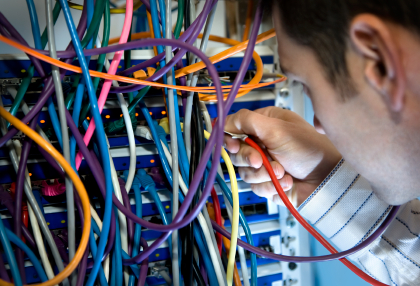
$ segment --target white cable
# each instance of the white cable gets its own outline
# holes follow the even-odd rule
[[[33,210],[29,203],[27,203],[28,209],[29,218],[33,232],[35,241],[38,248],[38,251],[40,255],[42,264],[43,264],[48,279],[52,279],[55,275],[48,257],[45,247],[41,232]],[[21,151],[21,143],[17,140],[13,140],[13,144],[18,158],[20,161]],[[27,168],[25,168],[25,179],[29,185],[31,184]]]
[[[220,257],[214,247],[210,247],[214,244],[213,243],[208,226],[204,217],[202,213],[200,212],[197,217],[198,220],[203,232],[210,254],[210,255],[216,274],[219,285],[226,285],[226,279],[225,279],[222,271],[222,267],[219,261],[218,257]],[[166,157],[171,168],[172,168],[172,157],[164,143],[160,141]],[[187,196],[188,190],[183,180],[181,175],[179,175],[179,180],[181,189],[185,196],[186,194]]]
[[[249,278],[248,269],[246,262],[246,258],[244,250],[242,247],[238,246],[237,249],[240,260],[241,267],[244,286],[250,286]],[[200,108],[203,114],[203,116],[205,124],[207,131],[211,133],[212,129],[211,119],[208,111],[206,105],[202,102],[200,100]],[[226,196],[223,193],[223,196],[228,214],[229,219],[232,224],[232,216],[233,212],[232,207]],[[220,164],[219,162],[218,169],[218,173],[223,179],[223,174],[222,169]],[[238,232],[238,236],[239,240],[241,238]]]
[[[117,93],[117,95],[120,105],[125,123],[126,127],[129,144],[129,151],[130,157],[129,170],[127,178],[125,187],[127,192],[129,192],[131,188],[134,179],[136,168],[136,148],[135,139],[130,116],[127,103],[121,93]],[[109,70],[110,64],[106,55],[104,64],[107,71]],[[99,49],[101,46],[101,41],[98,35],[96,41],[96,45]],[[114,87],[119,87],[118,82],[114,80],[112,83]]]
[[[123,250],[127,253],[128,253],[128,246],[127,223],[127,218],[122,212],[118,211],[118,215],[120,230],[121,242],[121,246]],[[122,204],[123,204],[123,202],[121,190],[118,180],[118,176],[114,165],[112,157],[109,150],[109,146],[108,144],[108,149],[110,161],[110,166],[113,186],[115,195]],[[124,266],[124,276],[125,284],[128,285],[129,275],[129,271],[128,267]]]
[[[132,183],[134,179],[136,168],[136,148],[134,134],[131,121],[130,115],[129,115],[127,103],[121,93],[116,93],[119,101],[126,127],[128,140],[129,140],[129,151],[130,157],[129,170],[125,186],[127,193],[130,191]],[[118,210],[118,216],[120,224],[121,244],[123,250],[128,253],[127,221],[125,215]],[[122,196],[117,174],[113,162],[111,155],[109,153],[111,165],[111,171],[112,179],[114,187],[114,191],[117,197],[122,204]],[[124,268],[124,275],[125,285],[128,285],[129,275],[129,270],[126,265]],[[110,64],[108,60],[106,54],[104,65],[106,70],[110,69]],[[101,41],[98,35],[96,41],[96,45],[98,48],[101,47]],[[119,87],[118,82],[114,80],[112,83],[114,87]],[[109,148],[109,142],[108,144],[108,150]]]

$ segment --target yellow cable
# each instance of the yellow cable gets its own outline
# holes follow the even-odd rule
[[[58,285],[74,271],[80,262],[83,256],[87,246],[91,227],[91,218],[89,198],[85,188],[80,179],[69,164],[64,158],[52,145],[47,142],[37,133],[30,128],[25,124],[5,110],[3,107],[0,107],[0,116],[4,118],[16,128],[20,130],[46,151],[61,165],[72,181],[79,195],[83,205],[84,221],[82,236],[78,247],[74,257],[64,269],[63,271],[58,274],[52,279],[42,283],[36,284],[31,284],[31,286],[49,286]],[[0,285],[13,286],[13,284],[0,279]]]
[[[119,8],[111,8],[110,11],[111,14],[124,14],[126,13],[126,9],[122,7],[117,7]],[[68,3],[70,8],[78,10],[83,10],[83,5],[80,5],[69,1]],[[134,11],[141,7],[143,2],[139,1],[133,6],[133,11]]]
[[[237,243],[239,223],[239,196],[235,170],[232,163],[230,158],[224,148],[222,148],[221,153],[222,157],[225,162],[229,175],[231,183],[231,187],[233,203],[232,229],[231,230],[231,247],[229,251],[229,255],[227,269],[227,282],[228,286],[232,286],[233,282],[233,276],[235,263],[235,259]],[[210,136],[210,132],[204,131],[205,137],[208,140]]]

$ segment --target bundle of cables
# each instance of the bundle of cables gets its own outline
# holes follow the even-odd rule
[[[0,11],[0,40],[26,53],[31,62],[18,88],[11,87],[7,89],[14,102],[6,112],[0,97],[0,124],[1,130],[0,147],[6,147],[16,173],[14,197],[0,185],[0,200],[13,217],[10,230],[0,221],[0,239],[10,272],[0,255],[0,285],[26,285],[24,252],[34,266],[42,286],[62,284],[66,285],[145,285],[149,269],[149,257],[166,241],[170,250],[171,262],[164,267],[152,266],[168,285],[242,285],[234,259],[238,253],[244,285],[257,286],[257,255],[281,261],[307,262],[339,259],[358,275],[373,285],[383,285],[354,266],[344,258],[365,247],[380,235],[397,213],[397,206],[373,235],[352,249],[339,253],[304,220],[290,203],[280,186],[262,150],[250,138],[244,137],[245,142],[258,150],[281,198],[295,217],[333,254],[321,257],[291,257],[273,254],[255,247],[249,225],[239,206],[239,197],[235,171],[227,153],[222,147],[225,119],[235,99],[254,89],[271,85],[286,80],[281,75],[273,82],[260,82],[263,77],[263,64],[261,58],[254,50],[256,44],[275,36],[273,29],[258,35],[263,13],[259,5],[252,20],[252,0],[249,5],[243,42],[210,35],[218,0],[206,0],[199,16],[190,1],[178,0],[176,25],[172,32],[172,0],[127,0],[124,6],[111,8],[110,0],[99,1],[85,0],[82,6],[63,0],[45,0],[47,26],[41,35],[34,0],[27,1],[35,47],[31,47]],[[67,231],[60,237],[48,229],[41,197],[33,186],[27,166],[33,142],[38,145],[38,150],[63,182],[55,181],[54,185],[42,183],[44,196],[66,196]],[[157,149],[164,175],[161,179],[170,191],[172,207],[163,206],[153,175],[142,169],[136,170],[136,135],[153,141]],[[129,169],[122,174],[116,172],[107,136],[111,128],[124,128],[129,141]],[[236,54],[245,51],[242,63],[231,85],[222,85],[214,64]],[[162,89],[167,117],[159,123],[152,118],[143,97]],[[111,127],[104,125],[102,113],[109,94],[116,94],[123,117]],[[57,52],[54,25],[61,12],[64,16],[71,40],[66,50]],[[161,222],[143,219],[142,190],[148,192],[158,210]],[[229,234],[223,227],[219,199],[213,187],[216,180],[222,190],[232,230]],[[30,109],[24,100],[35,75],[39,76],[43,89]],[[155,56],[137,65],[131,65],[131,50],[153,47]],[[133,33],[133,17],[141,17],[137,10],[145,7],[150,31]],[[111,14],[125,14],[121,36],[110,40]],[[210,58],[204,56],[209,39],[233,46]],[[45,106],[52,122],[52,130],[44,130],[38,125],[40,113]],[[216,101],[218,117],[214,127],[203,101]],[[142,228],[159,232],[157,238],[149,245],[144,237]],[[252,59],[256,68],[255,76],[246,84],[242,84]],[[197,86],[200,70],[205,68],[210,86]],[[230,177],[230,190],[226,185],[220,164],[222,156]],[[135,111],[136,106],[142,113],[148,126],[137,126]],[[82,10],[81,17],[76,27],[70,9]],[[72,87],[66,90],[62,79],[72,73]],[[83,161],[90,171],[88,177],[78,174]],[[249,275],[244,249],[250,250],[251,269]],[[244,230],[247,243],[238,238],[239,223]],[[89,70],[91,56],[97,56],[96,70]],[[156,72],[147,74],[142,70],[157,66]],[[182,121],[178,102],[178,95],[182,95]],[[12,140],[19,131],[23,133],[22,141]],[[140,71],[147,76],[143,80],[133,76]],[[19,108],[25,113],[20,119],[15,117]],[[204,207],[210,194],[214,203]],[[202,38],[200,48],[196,47],[197,38]],[[187,58],[187,67],[181,62],[185,54]],[[165,129],[169,133],[171,141],[169,146]],[[120,65],[124,53],[124,70]],[[114,53],[112,59],[108,59],[108,53]],[[50,140],[59,142],[52,147]],[[99,33],[102,21],[103,33]],[[45,68],[51,64],[51,72]],[[131,208],[132,199],[136,209]]]

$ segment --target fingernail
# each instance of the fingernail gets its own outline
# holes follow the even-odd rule
[[[250,166],[251,166],[251,163],[249,157],[246,157],[245,159],[247,164]]]
[[[287,189],[288,188],[288,184],[287,181],[281,181],[280,184],[283,189]]]

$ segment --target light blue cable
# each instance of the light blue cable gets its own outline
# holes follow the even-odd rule
[[[90,250],[92,254],[92,257],[96,257],[97,251],[97,247],[94,235],[94,231],[91,227],[89,241]],[[99,281],[101,286],[106,286],[108,285],[103,269],[102,265],[100,265],[99,272]],[[92,221],[94,221],[93,218]],[[99,234],[98,236],[100,237]],[[96,225],[96,222],[95,223]],[[99,227],[98,228],[99,230]]]
[[[41,40],[41,36],[39,27],[39,23],[35,6],[33,0],[26,0],[29,12],[33,36],[36,49],[44,50]],[[62,137],[60,125],[53,101],[50,96],[47,102],[48,110],[53,127],[54,131],[59,142],[61,149],[62,147]]]
[[[148,191],[154,201],[160,215],[163,223],[164,225],[168,225],[170,222],[168,219],[167,215],[160,199],[156,190],[156,186],[154,181],[153,180],[150,175],[148,175],[144,169],[139,169],[137,172],[136,176],[139,180],[142,187],[147,191]],[[168,239],[168,243],[171,256],[172,258],[172,240]],[[158,144],[161,142],[157,143]]]
[[[103,226],[93,267],[86,283],[87,286],[93,286],[94,283],[97,276],[108,238],[109,234],[112,208],[112,196],[113,190],[111,178],[110,162],[106,138],[103,126],[101,115],[99,112],[98,104],[95,91],[92,82],[79,37],[78,36],[76,28],[71,15],[70,9],[66,0],[59,0],[65,17],[66,23],[72,39],[73,44],[83,72],[83,76],[86,82],[89,98],[91,105],[91,112],[96,125],[96,136],[97,136],[104,169],[106,190],[104,215],[103,216]]]
[[[77,86],[76,93],[73,105],[73,110],[72,117],[74,122],[78,127],[81,110],[84,92],[85,92],[85,80],[86,79],[82,78]],[[94,5],[93,1],[87,1],[87,29],[90,25],[93,17],[94,11]],[[76,154],[76,141],[74,137],[75,136],[71,136],[70,141],[70,160],[75,162]],[[88,50],[93,48],[93,39],[90,39],[87,46]],[[86,57],[85,56],[87,65],[89,64],[91,57],[90,56]]]
[[[91,224],[93,232],[99,236],[100,236],[100,231],[99,227],[96,222],[92,217],[91,220]]]
[[[133,189],[135,196],[135,200],[136,216],[142,218],[142,197],[140,189],[140,183],[136,175],[135,177],[131,188]],[[139,252],[140,247],[141,231],[141,227],[139,224],[135,224],[135,228],[134,235],[132,250],[132,257],[135,257]],[[128,281],[128,286],[134,286],[135,282],[135,276],[131,273],[130,272],[129,283]],[[122,177],[123,177],[125,181],[128,176],[128,170],[125,170]]]
[[[48,281],[48,279],[44,270],[37,257],[27,245],[23,243],[23,241],[18,238],[12,231],[6,228],[6,233],[9,240],[24,252],[25,252],[28,257],[32,263],[38,275],[42,282],[44,282]]]
[[[151,132],[153,138],[156,144],[156,146],[158,150],[159,157],[161,161],[162,167],[167,178],[171,186],[172,186],[172,174],[171,169],[169,165],[162,147],[161,144],[157,144],[160,140],[156,130],[153,123],[153,119],[151,117],[148,109],[142,100],[139,104],[139,106],[147,122]]]
[[[115,264],[112,265],[113,271],[115,271],[116,275],[114,276],[116,277],[115,286],[122,286],[123,278],[122,254],[122,250],[120,232],[120,227],[119,222],[118,211],[116,207],[114,207],[115,218],[116,230],[115,241],[114,246],[114,250]]]
[[[188,159],[183,138],[180,125],[179,110],[176,89],[173,94],[174,94],[175,110],[175,119],[177,123],[176,126],[177,126],[176,130],[177,134],[178,150],[180,158],[181,168],[181,174],[185,181],[189,181],[189,168]],[[153,28],[155,32],[155,38],[161,38],[156,0],[150,0],[150,11],[152,19]],[[163,34],[165,35],[165,18],[166,16],[164,12],[165,4],[163,0],[159,0],[159,4],[161,13],[161,18]],[[157,49],[159,54],[164,52],[163,47],[158,44]],[[166,85],[167,81],[166,75],[163,75],[163,81]],[[160,63],[161,67],[165,66],[165,62],[163,59]],[[166,87],[165,89],[165,93],[166,99],[168,95]],[[172,75],[175,75],[173,67]],[[174,77],[173,83],[176,82]]]
[[[0,240],[2,244],[4,251],[6,255],[6,258],[9,264],[15,286],[22,286],[22,281],[18,266],[14,255],[13,250],[8,237],[6,233],[6,229],[4,226],[2,219],[0,219]]]

